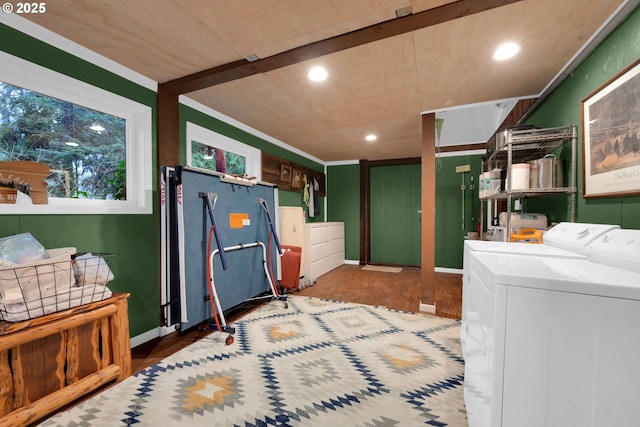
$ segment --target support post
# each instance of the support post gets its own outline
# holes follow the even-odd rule
[[[421,234],[422,249],[421,254],[421,304],[423,304],[435,306],[434,299],[435,255],[435,141],[436,137],[435,118],[435,113],[430,113],[422,115],[422,171],[422,194],[421,207],[422,211]]]

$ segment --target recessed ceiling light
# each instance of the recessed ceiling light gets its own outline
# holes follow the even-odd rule
[[[369,134],[365,137],[366,141],[367,141],[371,142],[377,140],[377,136],[374,134]]]
[[[69,141],[70,142],[65,142],[66,145],[71,147],[75,147],[79,146],[79,144],[75,142]]]
[[[102,126],[98,124],[92,124],[94,125],[90,126],[90,129],[95,131],[97,132],[101,132],[105,130],[106,129]]]
[[[496,50],[493,55],[493,59],[498,60],[505,60],[511,58],[517,54],[520,50],[520,46],[515,43],[510,42],[500,45]]]
[[[313,81],[317,82],[326,80],[328,76],[328,73],[324,67],[318,66],[314,66],[308,73],[308,78]]]

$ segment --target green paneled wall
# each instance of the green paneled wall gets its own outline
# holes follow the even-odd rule
[[[569,124],[580,125],[580,103],[582,99],[634,61],[640,56],[640,9],[636,9],[535,111],[528,119],[528,123],[543,127],[559,126]],[[620,224],[624,228],[640,229],[640,197],[612,197],[592,199],[582,199],[582,146],[578,143],[578,186],[577,221],[584,222]],[[532,212],[551,213],[553,220],[569,220],[568,216],[562,218],[563,207],[567,202],[557,197],[530,201],[526,208]]]
[[[462,268],[462,251],[464,237],[468,231],[475,231],[478,222],[479,208],[477,181],[481,168],[481,155],[463,155],[454,157],[443,157],[436,176],[436,267],[453,268],[457,269]],[[359,181],[360,167],[356,164],[331,166],[327,167],[328,217],[329,221],[341,221],[345,223],[345,255],[348,260],[359,260],[360,222],[360,185]],[[462,181],[462,176],[454,171],[457,165],[471,165],[471,172],[465,174],[466,184],[470,185],[470,177],[474,177],[475,189],[465,191],[465,229],[462,228],[462,197],[460,188]]]
[[[191,122],[198,125],[226,136],[273,155],[286,159],[317,171],[324,172],[324,166],[319,163],[275,145],[245,131],[232,126],[229,124],[194,109],[181,103],[179,111],[180,116],[181,160],[186,161],[186,123]],[[281,206],[297,206],[304,207],[303,202],[302,193],[289,191],[279,191],[279,201]],[[320,197],[320,216],[313,218],[306,219],[311,222],[324,220],[324,197]]]
[[[360,252],[360,164],[350,164],[352,165],[327,166],[327,186],[328,202],[327,214],[328,221],[344,222],[345,228],[345,259],[352,261],[359,261]]]
[[[464,237],[470,232],[476,231],[479,218],[479,205],[477,180],[481,170],[481,155],[464,155],[452,157],[440,157],[440,163],[436,163],[436,202],[435,225],[435,267],[462,269]],[[456,173],[456,166],[470,165],[472,171],[463,173]],[[466,188],[464,192],[464,221],[463,218],[463,194],[461,187],[464,178]],[[472,176],[474,181],[474,189],[470,189]]]
[[[117,278],[110,286],[114,292],[131,292],[129,303],[130,331],[132,337],[158,326],[159,312],[159,244],[157,202],[151,215],[2,215],[0,222],[0,237],[23,232],[30,232],[47,248],[73,246],[79,251],[110,252],[117,253],[114,270]],[[136,101],[153,108],[153,157],[156,151],[156,93],[125,79],[4,25],[0,24],[0,49],[6,52]],[[154,184],[153,200],[157,200],[157,185]]]

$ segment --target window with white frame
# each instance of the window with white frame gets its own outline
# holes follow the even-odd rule
[[[147,106],[7,54],[0,51],[0,61],[4,65],[0,71],[0,162],[24,160],[42,163],[49,167],[50,173],[47,179],[48,201],[46,205],[25,203],[14,204],[0,203],[0,213],[24,214],[29,213],[83,213],[90,214],[113,213],[151,213],[152,171],[151,108]]]
[[[244,175],[260,179],[260,150],[190,122],[187,122],[186,148],[187,154],[187,164],[190,166],[222,173],[238,175]]]

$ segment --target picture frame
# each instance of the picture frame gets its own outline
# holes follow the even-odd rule
[[[638,118],[640,114],[640,59],[638,59],[617,74],[581,101],[581,114],[583,198],[602,197],[615,197],[640,194],[640,126]]]
[[[292,168],[290,165],[282,164],[281,163],[280,180],[280,181],[287,182],[291,182],[292,176]]]
[[[297,189],[301,188],[302,182],[302,171],[298,169],[293,169],[292,171],[291,186],[292,188]]]

